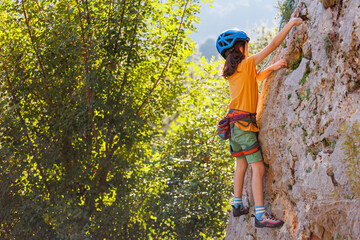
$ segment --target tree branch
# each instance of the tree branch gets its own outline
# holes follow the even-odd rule
[[[31,32],[29,23],[26,11],[25,12],[24,0],[22,0],[22,6],[26,24],[28,33],[30,37],[32,47],[38,60],[41,71],[45,80],[45,84],[44,85],[46,92],[49,92],[48,85],[47,87],[48,79],[44,69],[42,61],[35,46],[35,42]],[[54,105],[52,100],[49,96],[48,99],[51,108],[54,108]],[[57,112],[56,115],[58,115]]]
[[[185,5],[179,25],[176,37],[172,48],[171,53],[166,63],[166,64],[157,80],[155,82],[149,93],[146,95],[142,103],[138,109],[136,113],[138,115],[140,111],[147,102],[149,98],[162,78],[163,78],[165,71],[166,71],[173,56],[176,45],[179,38],[180,32],[184,19],[186,10],[188,6],[188,4],[190,0],[188,0]]]
[[[34,151],[34,147],[32,146],[32,142],[28,133],[28,128],[24,119],[19,109],[20,108],[16,108],[16,112],[20,120],[20,121],[23,125],[25,130],[25,134],[30,148],[31,153],[36,164],[36,167],[39,172],[39,173],[43,180],[45,186],[50,196],[51,194],[50,186],[48,184],[47,179],[44,173],[43,172],[41,163],[37,157],[37,156]],[[5,63],[3,63],[3,68],[5,72],[6,77],[5,78],[7,83],[9,87],[9,91],[11,95],[13,103],[16,105],[19,103],[17,99],[11,83]]]
[[[109,5],[108,20],[108,24],[107,29],[108,35],[110,33],[109,28],[110,30],[110,19],[112,7],[112,1],[111,0],[109,1]]]
[[[137,28],[138,25],[136,24],[134,28],[134,34],[133,32],[134,38],[133,36],[132,41],[130,47],[129,53],[127,58],[126,69],[123,78],[122,84],[120,89],[120,93],[122,92],[127,82],[127,80],[129,69],[130,61],[132,57],[133,49],[135,43]]]
[[[91,44],[91,33],[89,33],[89,37],[90,39],[89,43],[85,38],[85,33],[84,26],[82,21],[81,10],[79,6],[79,2],[80,1],[76,0],[78,11],[79,21],[81,30],[81,34],[85,50],[83,54],[85,67],[86,75],[87,76],[89,76],[89,72],[91,71],[88,60],[88,53],[89,49],[88,48]],[[89,106],[89,110],[91,125],[92,132],[96,131],[95,130],[95,126],[93,121],[94,113],[93,107],[91,101],[91,100],[93,96],[93,90],[89,85],[87,88],[87,102]],[[89,26],[91,22],[90,19],[90,15],[88,7],[88,3],[87,0],[86,1],[86,19]],[[93,134],[89,134],[88,138],[88,140],[92,142]],[[86,81],[88,81],[87,78]]]
[[[114,54],[115,56],[118,46],[119,36],[120,38],[122,31],[122,26],[125,13],[126,7],[126,0],[123,0],[123,9],[121,15],[120,21],[119,28],[116,41],[115,42],[114,50]]]

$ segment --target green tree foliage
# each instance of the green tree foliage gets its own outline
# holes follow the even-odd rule
[[[153,206],[143,195],[150,195],[155,202],[166,187],[147,176],[154,176],[154,169],[143,165],[152,158],[153,148],[151,141],[160,131],[161,122],[165,115],[172,115],[179,100],[177,96],[186,89],[183,81],[188,64],[186,60],[194,47],[186,35],[195,28],[200,2],[193,0],[169,0],[162,2],[156,0],[120,1],[78,0],[53,0],[18,1],[4,0],[0,6],[0,51],[1,76],[0,107],[1,111],[0,126],[1,193],[0,238],[35,239],[82,239],[86,238],[103,239],[137,239],[159,234],[152,222],[154,215],[144,206]]]
[[[218,75],[220,62],[207,63],[204,56],[198,64],[192,64],[191,73],[186,84],[188,91],[179,97],[180,103],[176,120],[172,124],[171,129],[166,136],[164,141],[159,142],[157,146],[160,169],[158,178],[163,180],[164,187],[159,198],[163,201],[161,214],[157,217],[159,221],[164,221],[168,218],[172,219],[175,225],[177,235],[173,235],[171,239],[200,239],[208,237],[221,239],[225,231],[228,218],[229,202],[229,196],[232,191],[232,180],[233,160],[226,147],[222,151],[220,138],[216,134],[216,123],[226,114],[229,95],[228,83]]]

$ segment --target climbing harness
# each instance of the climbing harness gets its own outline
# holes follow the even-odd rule
[[[220,121],[219,120],[217,133],[221,139],[221,143],[223,146],[223,140],[226,140],[231,138],[231,130],[234,126],[235,122],[245,127],[247,127],[251,124],[252,124],[256,127],[257,127],[256,120],[256,113],[247,113],[249,112],[234,109],[230,109],[230,110],[226,117]],[[235,157],[239,157],[243,155],[248,155],[253,153],[259,150],[260,146],[258,142],[256,142],[256,143],[249,147],[241,150],[237,152],[234,152],[230,144],[230,151],[231,155]],[[244,124],[241,122],[244,122],[248,124]],[[221,147],[221,154],[222,152],[222,145]]]
[[[217,132],[221,139],[226,140],[230,138],[231,138],[231,132],[230,123],[232,123],[236,122],[245,127],[247,127],[251,124],[252,124],[256,127],[257,127],[256,120],[256,113],[252,114],[244,111],[234,109],[230,109],[230,110],[226,117],[219,121],[218,125],[218,129]],[[246,122],[247,122],[247,125],[244,124],[239,121]]]
[[[292,3],[290,2],[294,2],[294,0],[289,0],[287,4],[283,13],[282,12],[282,16],[279,27],[278,32],[278,34],[281,30],[282,25],[284,17],[285,12],[287,11],[289,6]],[[266,63],[265,64],[258,72],[259,73],[267,66],[271,59],[273,54],[273,52],[272,52],[269,57]]]

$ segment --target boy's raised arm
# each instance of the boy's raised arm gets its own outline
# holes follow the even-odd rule
[[[264,59],[282,43],[286,36],[289,32],[293,26],[297,26],[301,24],[304,21],[300,18],[292,18],[277,35],[271,42],[271,43],[258,53],[254,55],[254,59],[255,65],[257,65]]]

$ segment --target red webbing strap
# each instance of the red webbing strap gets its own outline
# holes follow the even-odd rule
[[[238,115],[242,115],[244,117],[250,117],[251,114],[248,112],[243,111],[234,109],[231,109],[227,115],[227,117],[231,117],[230,118],[235,116]]]
[[[256,113],[253,114],[251,113],[235,109],[231,109],[228,114],[228,115],[226,116],[230,118],[230,122],[236,122],[245,127],[247,127],[251,124],[250,123],[257,127],[256,120]],[[238,121],[240,121],[246,122],[249,124],[245,125]]]
[[[260,146],[258,142],[257,142],[243,150],[241,150],[238,152],[234,152],[230,144],[230,152],[233,157],[239,157],[243,155],[245,156],[254,153],[260,149]]]

